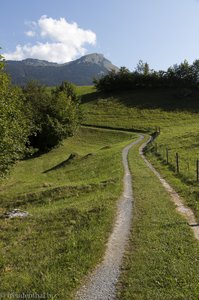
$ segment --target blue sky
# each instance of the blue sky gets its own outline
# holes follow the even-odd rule
[[[26,56],[60,62],[64,62],[75,59],[84,54],[95,52],[101,53],[119,67],[125,66],[132,70],[136,67],[137,62],[141,59],[148,62],[152,69],[165,69],[174,64],[179,63],[186,59],[191,63],[196,59],[199,59],[199,0],[104,0],[99,1],[91,0],[33,0],[8,0],[1,4],[0,33],[0,44],[2,51],[8,59],[24,59]]]

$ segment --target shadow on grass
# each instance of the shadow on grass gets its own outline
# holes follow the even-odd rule
[[[128,132],[145,133],[150,133],[155,129],[150,127],[149,128],[145,129],[130,128],[116,127],[115,127],[103,125],[95,125],[83,123],[80,125],[84,127],[97,128],[101,129],[114,130]]]
[[[193,88],[188,91],[187,93],[187,89],[181,88],[145,88],[141,89],[138,89],[122,91],[108,92],[104,93],[100,92],[95,92],[88,94],[82,96],[81,101],[82,103],[86,103],[103,98],[114,98],[123,104],[128,107],[135,107],[141,109],[162,109],[166,111],[187,111],[195,113],[199,113],[199,89]]]
[[[81,157],[76,153],[71,153],[69,157],[67,159],[53,167],[47,170],[43,171],[44,174],[50,172],[64,167],[69,164],[73,161],[78,159]]]
[[[198,187],[198,182],[196,180],[189,178],[185,175],[179,172],[178,174],[174,165],[169,162],[167,163],[165,159],[162,157],[160,153],[156,153],[153,149],[148,149],[148,152],[151,152],[157,159],[162,165],[168,169],[168,171],[172,172],[176,178],[180,179],[180,181],[188,186],[194,187]]]
[[[98,92],[94,92],[92,93],[86,94],[81,96],[81,103],[84,104],[82,103],[87,103],[95,100],[99,98],[105,97],[106,95],[102,93]]]
[[[191,224],[188,226],[193,227],[199,227],[199,223],[195,224]]]

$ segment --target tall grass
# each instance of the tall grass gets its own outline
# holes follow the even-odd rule
[[[121,161],[121,150],[135,135],[128,133],[82,128],[76,136],[65,141],[62,146],[44,155],[28,160],[19,162],[12,171],[7,179],[1,183],[0,198],[0,249],[0,290],[5,299],[9,299],[9,293],[28,294],[36,292],[38,294],[47,293],[51,295],[50,299],[74,299],[73,292],[80,283],[84,275],[88,273],[102,257],[108,235],[112,227],[116,206],[116,202],[122,190],[122,183],[123,169]],[[28,218],[5,219],[3,213],[16,208],[29,213]]]

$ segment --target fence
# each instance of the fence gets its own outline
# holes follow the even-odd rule
[[[163,163],[169,166],[172,171],[179,175],[183,176],[185,179],[197,182],[199,182],[199,159],[189,157],[188,153],[186,157],[186,159],[180,152],[176,152],[167,146],[159,145],[159,144],[155,142],[155,138],[160,134],[160,128],[156,126],[156,129],[153,135],[152,134],[153,140],[151,146],[151,152],[157,156]]]

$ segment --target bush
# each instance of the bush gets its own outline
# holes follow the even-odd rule
[[[67,82],[63,82],[62,85],[51,91],[50,91],[45,87],[34,81],[30,81],[24,89],[24,93],[29,111],[33,124],[34,130],[30,137],[29,136],[31,146],[38,149],[41,153],[42,152],[46,151],[59,144],[63,139],[73,135],[77,128],[79,124],[80,120],[80,115],[79,102],[77,97],[75,93],[73,85]]]

